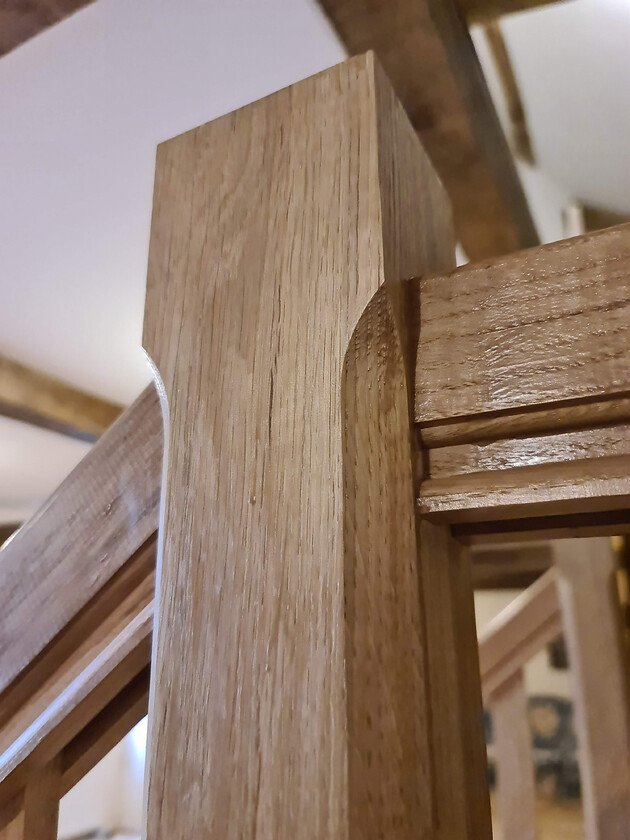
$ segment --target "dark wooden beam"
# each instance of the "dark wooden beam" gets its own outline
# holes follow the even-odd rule
[[[354,54],[373,49],[377,54],[449,194],[452,203],[457,234],[470,259],[483,259],[537,244],[538,236],[505,137],[501,128],[464,18],[456,0],[360,0],[319,0],[349,51]]]
[[[458,0],[463,13],[470,23],[485,22],[508,14],[530,10],[557,3],[559,0]]]
[[[93,0],[5,0],[0,6],[0,56],[9,52],[24,42],[58,22],[88,4]]]
[[[73,387],[58,379],[32,369],[8,358],[0,356],[0,415],[4,416],[90,442],[95,441],[114,421],[122,411],[122,407]]]
[[[516,156],[532,165],[534,164],[534,158],[525,110],[516,79],[509,53],[498,22],[490,21],[484,27],[484,32],[490,53],[492,57],[507,109],[509,120],[509,128],[513,150]]]
[[[473,577],[474,589],[523,589],[530,586],[553,565],[553,560],[550,543],[524,544],[491,547],[489,546],[473,548],[471,552]]]
[[[20,523],[14,522],[6,523],[0,524],[0,547],[4,544],[9,537],[20,527]]]

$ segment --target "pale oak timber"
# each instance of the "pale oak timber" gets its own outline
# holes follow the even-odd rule
[[[0,828],[0,840],[57,840],[61,774],[60,759],[56,757],[41,767],[34,770],[19,797],[17,814],[11,822]]]
[[[2,716],[0,723],[0,751],[6,750],[37,718],[46,713],[51,703],[55,702],[98,656],[102,654],[137,616],[148,606],[152,604],[154,592],[153,573],[144,577],[126,597],[122,592],[118,601],[111,602],[109,612],[100,623],[80,636],[76,645],[66,652],[60,645],[54,645],[54,666],[42,667],[42,660],[38,659],[29,670],[29,679],[21,680],[7,689],[0,697]],[[79,635],[72,633],[73,641]]]
[[[149,666],[147,666],[82,730],[66,745],[61,754],[62,760],[61,797],[75,785],[114,748],[131,729],[147,714],[148,708],[149,676]]]
[[[578,757],[580,769],[586,840],[626,840],[630,823],[630,696],[628,692],[628,665],[627,650],[622,643],[621,608],[615,589],[616,566],[610,541],[606,539],[593,540],[564,540],[554,545],[554,560],[560,574],[560,593],[565,637],[574,689],[575,724],[579,748]]]
[[[154,536],[158,523],[163,436],[158,397],[151,385],[99,441],[32,519],[25,524],[0,551],[0,692],[6,688],[119,571],[134,554]]]
[[[502,837],[508,840],[536,840],[534,769],[531,745],[531,737],[527,711],[527,698],[522,670],[520,670],[492,694],[489,701],[492,718],[494,751],[497,773],[495,797]]]
[[[457,234],[470,259],[482,259],[537,244],[538,240],[529,209],[463,16],[455,0],[392,0],[384,4],[381,0],[319,0],[322,6],[351,54],[373,49],[382,63],[451,199]]]
[[[481,691],[479,661],[474,611],[473,590],[469,556],[444,528],[425,521],[420,523],[421,567],[421,591],[425,593],[424,607],[426,618],[431,711],[433,718],[433,756],[438,800],[448,804],[437,812],[435,837],[442,839],[491,836],[487,821],[486,745],[479,737],[479,708],[477,699]]]
[[[536,437],[494,441],[481,444],[458,445],[429,450],[429,471],[432,478],[499,470],[510,470],[525,466],[548,464],[560,464],[603,457],[630,456],[630,424],[624,423],[608,428],[600,428],[556,434],[547,434]]]
[[[70,683],[63,692],[56,694],[43,712],[12,741],[0,755],[0,804],[4,805],[17,795],[28,782],[33,770],[57,757],[61,751],[148,663],[150,655],[151,631],[153,619],[153,603],[145,607],[127,623],[123,629],[104,649],[100,651]]]
[[[428,669],[424,605],[434,597],[417,565],[442,564],[447,533],[432,547],[417,533],[410,412],[413,359],[405,360],[405,349],[415,346],[414,325],[403,322],[412,309],[395,281],[452,265],[452,238],[445,198],[413,131],[371,55],[360,57],[161,145],[158,152],[143,342],[161,375],[169,408],[169,439],[156,646],[152,674],[148,776],[148,838],[358,838],[377,834],[437,838],[444,809],[455,810],[465,838],[490,838],[488,803],[483,781],[481,704],[474,656],[449,666],[466,743],[472,754],[464,777],[479,777],[454,802],[441,800],[431,756],[437,737],[455,738],[428,709],[443,677]],[[472,597],[463,583],[452,583],[452,597]],[[460,774],[461,751],[447,759]],[[457,645],[461,629],[464,619],[451,631]]]
[[[59,760],[61,776],[57,797],[62,797],[105,757],[108,752],[148,713],[149,667],[148,665],[123,687],[120,692],[99,712],[59,751],[52,762]],[[6,840],[4,832],[10,837],[10,830],[14,831],[24,823],[17,821],[23,811],[24,791],[20,791],[6,802],[0,802],[0,838]],[[29,768],[28,779],[36,778],[40,770],[38,764]],[[60,727],[66,726],[62,720]],[[68,738],[67,732],[62,742]]]
[[[523,668],[533,655],[562,633],[561,605],[558,590],[558,576],[555,569],[550,569],[534,584],[522,593],[491,622],[479,638],[479,657],[483,695],[487,702],[493,693],[514,678]]]
[[[5,416],[89,442],[95,441],[117,418],[123,410],[121,406],[84,392],[58,379],[0,355],[0,415]]]
[[[453,446],[469,443],[483,444],[504,439],[535,437],[553,433],[587,431],[616,424],[627,425],[630,421],[630,397],[608,398],[596,397],[558,407],[511,412],[490,414],[469,419],[455,419],[435,424],[422,424],[419,428],[419,436],[424,446],[432,448]]]
[[[583,515],[618,511],[625,517],[630,505],[630,456],[602,457],[570,462],[466,474],[426,480],[420,489],[420,508],[422,513],[435,521],[458,523],[542,516]]]

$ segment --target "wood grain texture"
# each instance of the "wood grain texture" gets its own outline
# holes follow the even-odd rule
[[[59,758],[55,758],[33,771],[24,789],[19,796],[18,812],[13,820],[0,828],[0,840],[58,840],[58,821],[61,771]]]
[[[565,637],[574,689],[575,723],[579,744],[579,758],[586,840],[621,840],[627,836],[630,819],[630,697],[628,691],[628,651],[622,643],[621,608],[615,585],[616,564],[609,539],[559,541],[554,547],[554,559],[560,574],[560,592]]]
[[[146,607],[152,605],[154,590],[153,573],[139,580],[139,584],[126,595],[120,594],[120,600],[110,604],[110,608],[102,622],[83,633],[79,642],[67,651],[55,645],[55,667],[41,667],[42,660],[38,660],[34,665],[25,686],[20,683],[12,686],[0,696],[1,717],[0,722],[0,752],[4,752],[41,716],[46,714],[50,706],[58,700],[92,663],[99,656],[115,641]]]
[[[493,727],[493,748],[496,762],[497,776],[495,797],[502,837],[508,840],[536,840],[534,772],[530,730],[527,711],[527,698],[522,670],[519,670],[492,695],[490,702]]]
[[[482,730],[480,674],[470,561],[468,554],[450,535],[448,529],[423,521],[419,525],[421,591],[424,595],[429,673],[429,700],[432,718],[432,743],[437,801],[444,804],[436,812],[435,838],[441,840],[491,837],[491,829],[486,778],[487,753]]]
[[[157,529],[163,443],[162,421],[155,389],[151,385],[101,439],[38,512],[0,551],[0,691],[4,690],[30,664],[154,534]],[[96,623],[102,619],[102,613],[96,613]]]
[[[48,28],[89,3],[92,0],[4,0],[0,8],[0,55],[7,53],[29,39]]]
[[[420,280],[418,294],[421,304],[416,385],[416,418],[420,443],[431,450],[424,458],[425,478],[420,491],[420,511],[435,521],[479,523],[499,534],[502,520],[590,516],[590,527],[600,527],[630,506],[630,425],[627,421],[630,360],[630,226],[621,226],[462,269],[446,277]],[[549,534],[552,523],[541,524]]]
[[[516,518],[589,514],[601,512],[627,511],[630,504],[630,456],[622,455],[532,466],[515,467],[511,469],[472,473],[427,480],[421,485],[419,503],[421,512],[435,521],[452,522],[480,522]]]
[[[428,454],[430,476],[434,478],[500,470],[511,470],[524,466],[536,466],[546,464],[565,464],[569,462],[630,455],[630,424],[621,424],[608,428],[597,428],[580,431],[490,442],[482,444],[464,444],[433,449]]]
[[[120,406],[75,388],[60,380],[0,355],[0,415],[5,416],[89,442],[93,442],[116,420],[123,410]],[[3,14],[0,10],[0,28]]]
[[[161,375],[169,408],[169,439],[156,649],[150,701],[148,838],[336,838],[433,836],[435,812],[453,804],[438,801],[433,775],[424,617],[421,607],[410,413],[412,361],[405,360],[405,348],[415,346],[414,325],[403,318],[414,310],[394,281],[452,262],[452,238],[444,195],[414,132],[371,55],[359,57],[160,146],[158,153],[148,278],[144,342]],[[469,838],[488,836],[470,814]]]
[[[0,695],[0,745],[10,739],[8,729],[12,727],[16,734],[42,712],[53,698],[64,690],[68,684],[94,656],[108,644],[140,610],[152,600],[154,591],[155,541],[150,541],[135,554],[124,565],[63,628],[53,639],[19,674]]]
[[[75,785],[112,750],[139,721],[146,716],[148,709],[149,677],[149,666],[147,666],[98,714],[66,745],[61,754],[62,769],[61,786],[61,797]]]
[[[563,406],[530,411],[526,409],[456,420],[418,425],[418,435],[422,445],[429,448],[451,446],[469,443],[483,444],[499,440],[542,436],[547,434],[589,431],[615,425],[627,426],[630,421],[630,398],[626,396],[609,398],[599,396],[592,399],[586,399]]]
[[[416,393],[416,421],[422,425],[436,421],[457,420],[490,413],[553,408],[563,404],[627,397],[630,368],[630,224],[617,227],[476,265],[466,266],[448,276],[420,280],[421,316]]]
[[[482,689],[486,700],[517,676],[532,656],[562,633],[561,609],[556,569],[551,569],[520,595],[491,622],[479,638],[479,655]]]
[[[319,0],[322,6],[351,54],[373,49],[377,54],[449,194],[453,207],[457,234],[470,259],[482,259],[537,244],[538,237],[463,16],[455,0],[395,0],[385,3],[375,0]]]
[[[89,662],[69,683],[61,693],[56,693],[43,711],[5,747],[0,755],[0,804],[6,804],[27,785],[35,769],[53,760],[70,741],[145,667],[149,660],[153,609],[152,602],[130,620],[116,637],[93,657],[89,657]]]

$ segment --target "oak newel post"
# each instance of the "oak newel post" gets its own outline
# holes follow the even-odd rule
[[[143,342],[162,379],[169,413],[158,615],[153,665],[148,790],[148,840],[326,838],[428,838],[482,840],[490,835],[469,582],[445,528],[416,522],[417,483],[411,428],[416,312],[403,279],[451,268],[453,243],[446,197],[404,113],[371,55],[356,58],[161,145],[158,152]]]

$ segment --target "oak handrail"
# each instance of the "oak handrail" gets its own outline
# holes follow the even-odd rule
[[[558,572],[552,567],[533,584],[519,595],[490,622],[479,638],[479,652],[483,697],[491,697],[493,693],[517,674],[531,657],[562,633],[562,617],[558,586]]]

